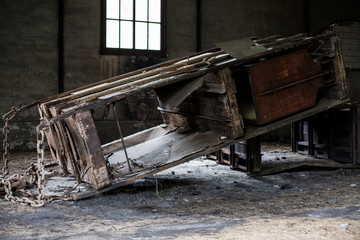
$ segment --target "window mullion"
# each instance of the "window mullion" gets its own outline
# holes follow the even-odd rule
[[[134,38],[136,38],[135,31],[136,33],[135,24],[136,26],[135,22],[136,16],[135,18],[136,14],[135,16],[136,12],[136,0],[133,0],[133,49],[136,49],[135,44],[136,40],[135,42],[136,39]]]
[[[147,51],[149,48],[149,0],[147,0]]]
[[[121,48],[121,34],[122,36],[121,31],[121,0],[119,0],[119,21],[118,19],[119,23],[119,48]]]

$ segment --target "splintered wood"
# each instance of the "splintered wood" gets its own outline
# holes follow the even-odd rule
[[[221,44],[216,48],[108,79],[36,102],[46,127],[46,135],[52,156],[60,165],[64,173],[71,172],[79,182],[84,181],[92,184],[97,193],[110,190],[195,158],[215,151],[240,141],[253,138],[259,135],[334,106],[347,102],[347,82],[337,38],[328,34],[315,37],[311,37],[302,34],[280,39],[276,36],[257,40],[248,39]],[[164,124],[126,137],[112,142],[101,145],[94,119],[92,113],[93,109],[111,105],[128,97],[149,90],[155,90],[159,100],[159,110],[163,116]],[[252,115],[257,125],[244,124],[243,117]],[[77,198],[89,196],[85,194]],[[249,114],[243,109],[248,109]]]
[[[165,123],[180,127],[187,129],[199,129],[204,131],[209,130],[222,133],[226,136],[232,138],[236,138],[240,137],[244,134],[242,118],[239,113],[236,98],[236,88],[229,69],[218,71],[217,76],[213,73],[209,73],[198,79],[202,84],[198,84],[196,88],[188,89],[184,89],[180,88],[181,93],[186,95],[180,102],[175,99],[165,97],[170,93],[179,91],[178,85],[161,88],[157,91],[160,101],[160,107]]]

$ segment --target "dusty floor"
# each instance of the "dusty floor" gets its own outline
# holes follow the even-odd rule
[[[6,202],[1,197],[0,204],[0,239],[288,239],[360,239],[360,169],[305,169],[268,176],[250,177],[242,172],[230,170],[228,166],[220,165],[210,160],[199,158],[163,172],[157,175],[160,199],[156,193],[156,181],[155,176],[141,180],[133,184],[115,191],[92,198],[75,202],[64,202],[48,204],[41,208],[33,208]],[[31,160],[28,155],[14,153],[11,166],[21,171],[20,167],[28,164]]]

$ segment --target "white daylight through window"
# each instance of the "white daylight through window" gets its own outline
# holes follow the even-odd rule
[[[106,0],[106,31],[105,38],[106,36],[105,44],[106,48],[122,49],[145,50],[160,51],[162,46],[161,47],[162,33],[161,0]]]

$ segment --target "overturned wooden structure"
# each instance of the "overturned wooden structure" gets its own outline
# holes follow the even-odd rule
[[[281,38],[274,36],[262,39],[245,39],[219,44],[217,48],[181,58],[105,80],[43,100],[38,104],[50,149],[52,156],[60,165],[63,171],[73,173],[79,182],[84,181],[90,183],[96,190],[91,193],[82,193],[73,198],[78,199],[113,189],[203,155],[205,155],[240,141],[252,138],[325,110],[348,102],[348,86],[338,38],[329,34],[312,37],[300,34],[287,38]],[[93,109],[106,106],[113,110],[117,118],[115,103],[131,95],[148,90],[155,90],[159,100],[159,107],[165,124],[101,145],[92,113]],[[121,127],[118,121],[118,130],[121,136]]]

